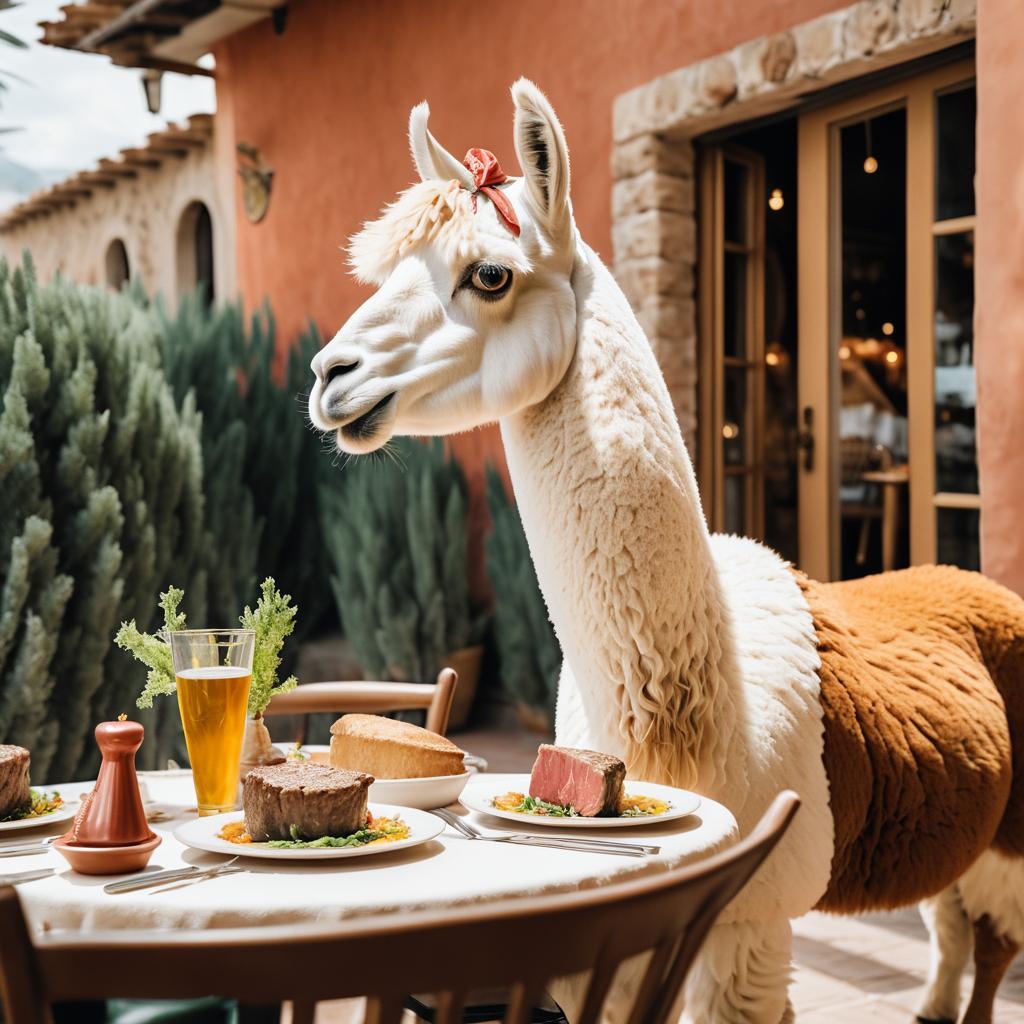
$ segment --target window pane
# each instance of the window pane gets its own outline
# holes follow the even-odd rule
[[[730,475],[725,477],[724,506],[724,529],[726,533],[742,535],[746,534],[745,519],[745,505],[746,475]]]
[[[724,163],[724,228],[726,242],[746,243],[747,198],[746,193],[748,169],[745,165],[726,159]]]
[[[937,147],[936,220],[972,215],[975,211],[974,181],[975,159],[976,91],[972,86],[937,97]]]
[[[746,406],[746,370],[739,368],[726,368],[724,385],[724,421],[722,427],[724,461],[726,465],[742,465],[745,461],[745,452],[749,430]]]
[[[724,356],[746,357],[747,311],[747,279],[748,259],[747,255],[725,251],[724,256],[724,335],[723,340]]]
[[[936,237],[936,296],[935,329],[936,358],[935,401],[936,491],[978,493],[975,433],[976,388],[973,355],[973,289],[974,243],[973,231]]]
[[[976,570],[980,569],[979,531],[980,517],[978,509],[939,508],[937,512],[937,562],[944,564],[956,565],[962,568]]]

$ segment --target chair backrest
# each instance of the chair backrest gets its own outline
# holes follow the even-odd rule
[[[426,728],[441,735],[446,733],[453,698],[458,680],[457,674],[451,667],[440,670],[435,684],[420,684],[399,682],[343,681],[307,683],[273,698],[263,716],[306,715],[314,713],[346,713],[355,712],[373,714],[426,709]],[[301,743],[305,737],[305,723],[300,737],[296,737]]]
[[[603,888],[466,908],[351,921],[341,926],[275,927],[187,932],[103,932],[81,937],[45,935],[32,944],[14,889],[0,889],[0,983],[7,1024],[43,1024],[48,1002],[110,998],[188,998],[216,995],[264,1003],[291,1000],[305,1008],[321,1000],[368,996],[367,1020],[375,1024],[398,1024],[407,994],[436,993],[436,1024],[458,1024],[467,991],[509,987],[507,1024],[526,1024],[530,1010],[551,980],[589,970],[591,974],[577,1024],[597,1022],[618,965],[640,952],[653,951],[635,996],[631,1021],[658,1024],[667,1020],[693,960],[718,914],[735,897],[785,832],[800,802],[793,792],[780,793],[751,835],[730,849],[697,864]]]

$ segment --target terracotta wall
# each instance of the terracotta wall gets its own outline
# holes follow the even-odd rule
[[[982,508],[982,558],[984,571],[1024,595],[1024,456],[1020,445],[1024,434],[1024,163],[1021,159],[1021,97],[1024,93],[1024,67],[1019,46],[1024,34],[1024,5],[1018,0],[981,0],[979,7],[978,44],[978,116],[975,338],[978,379],[979,437]]]
[[[310,316],[332,334],[365,295],[347,276],[340,248],[359,225],[412,179],[404,131],[410,106],[425,98],[431,102],[433,132],[459,157],[472,145],[493,149],[509,170],[517,173],[512,143],[509,86],[520,74],[530,76],[548,93],[565,125],[573,158],[575,210],[584,236],[606,257],[610,254],[611,108],[614,96],[655,76],[763,34],[772,33],[846,4],[846,0],[531,0],[489,6],[466,0],[390,0],[386,3],[362,3],[355,0],[293,0],[284,34],[276,37],[268,19],[228,39],[216,50],[219,109],[233,119],[237,139],[257,145],[276,171],[269,213],[260,226],[249,225],[239,210],[237,240],[239,289],[251,304],[271,297],[284,335],[298,330]]]

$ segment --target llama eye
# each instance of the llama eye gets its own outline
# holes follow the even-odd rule
[[[482,293],[495,297],[508,289],[512,279],[512,272],[506,268],[496,264],[483,263],[478,265],[473,269],[470,281],[473,288]]]

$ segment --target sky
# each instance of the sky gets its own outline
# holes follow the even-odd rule
[[[100,157],[114,157],[121,148],[142,144],[147,134],[195,113],[215,110],[214,80],[203,76],[164,75],[161,114],[155,117],[147,112],[138,70],[114,67],[106,57],[40,45],[38,22],[59,19],[59,7],[69,0],[23,0],[18,7],[0,13],[0,27],[30,44],[24,51],[0,43],[0,72],[10,72],[21,80],[5,77],[7,89],[0,98],[0,126],[18,129],[0,136],[0,152],[6,158],[43,172],[52,181],[54,172],[67,173],[91,167]]]

